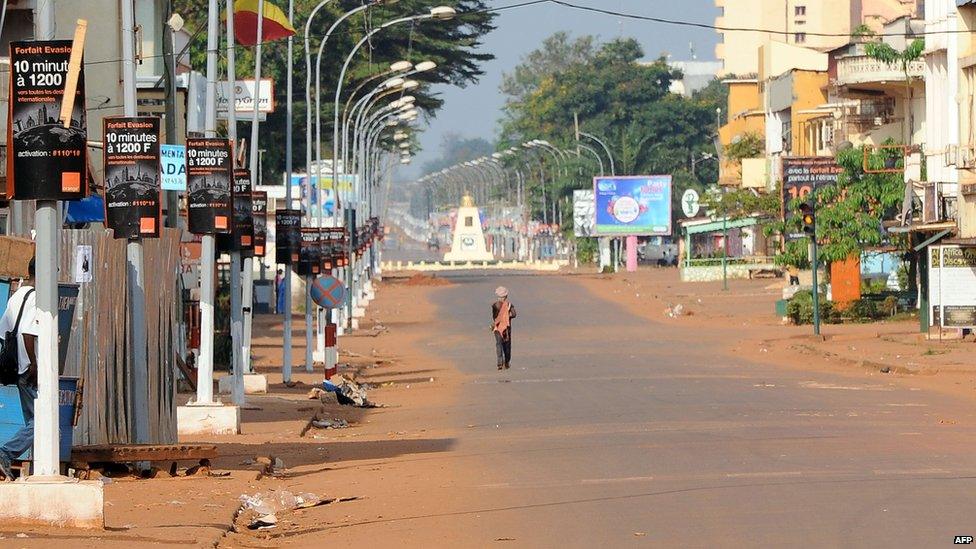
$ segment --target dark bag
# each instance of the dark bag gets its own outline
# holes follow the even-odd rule
[[[13,385],[17,383],[19,379],[19,370],[18,335],[19,326],[27,300],[35,290],[32,287],[25,295],[22,301],[14,327],[4,335],[3,345],[0,348],[0,384],[5,385]]]

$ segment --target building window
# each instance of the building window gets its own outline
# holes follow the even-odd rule
[[[794,39],[795,43],[801,44],[806,42],[806,33],[795,33],[794,35]]]
[[[796,6],[795,6],[794,10],[795,12],[795,16],[805,16],[806,14],[806,6],[800,5]]]
[[[795,20],[794,23],[796,25],[805,25],[805,20]]]
[[[466,216],[465,219],[465,224],[464,222],[465,227],[472,227],[473,225],[473,217],[471,216]]]

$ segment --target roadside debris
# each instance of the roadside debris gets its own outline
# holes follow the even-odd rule
[[[242,494],[239,499],[241,503],[237,516],[244,512],[249,512],[253,515],[247,522],[249,530],[265,530],[275,528],[279,520],[277,515],[283,512],[310,508],[334,503],[358,500],[361,496],[352,496],[332,498],[321,498],[315,494],[302,492],[297,494],[287,490],[260,492],[253,495]]]
[[[684,309],[682,304],[673,305],[669,304],[664,314],[670,318],[675,318],[684,315]]]
[[[350,405],[365,408],[374,408],[378,406],[367,399],[367,386],[356,382],[349,378],[338,373],[329,380],[323,381],[322,386],[324,391],[335,394],[339,404],[346,405]]]
[[[277,526],[278,518],[273,514],[269,514],[267,515],[261,516],[255,519],[248,525],[248,529],[253,530],[265,530],[274,528]]]
[[[254,463],[260,464],[262,468],[257,478],[259,479],[265,476],[279,476],[284,472],[285,466],[284,462],[279,458],[271,456],[259,456],[255,458]]]

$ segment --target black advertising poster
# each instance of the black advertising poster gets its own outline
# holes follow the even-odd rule
[[[821,188],[837,184],[838,178],[843,169],[838,165],[833,157],[783,157],[782,162],[783,177],[782,196],[783,219],[789,219],[793,213],[791,203],[795,200],[807,200],[807,196],[816,188]]]
[[[267,203],[268,205],[267,193],[263,191],[252,192],[253,232],[254,240],[253,238],[254,254],[258,257],[263,257],[265,253],[267,234]]]
[[[188,184],[188,231],[195,234],[231,233],[231,211],[232,149],[229,140],[210,138],[192,138],[187,140],[186,160]]]
[[[336,268],[341,266],[340,261],[345,255],[345,229],[340,227],[325,228],[327,241],[325,245],[328,250],[329,256],[331,263],[331,268]]]
[[[297,209],[283,209],[275,211],[276,251],[276,263],[283,264],[291,264],[298,263],[299,259],[301,240],[301,211]]]
[[[84,198],[88,195],[84,71],[80,71],[68,128],[59,120],[72,45],[70,40],[51,41],[22,41],[10,43],[10,94],[8,117],[7,151],[8,197],[15,199],[68,200]]]
[[[104,152],[104,172],[106,226],[114,231],[115,238],[159,237],[161,211],[160,150],[160,119],[156,117],[110,117],[103,120]]]
[[[320,232],[318,228],[301,228],[301,238],[300,255],[296,273],[302,276],[317,276],[321,271],[321,264],[319,244],[319,234]]]
[[[329,240],[328,228],[321,228],[319,236],[319,250],[320,268],[322,273],[328,273],[333,268],[332,261],[332,256],[331,246]]]
[[[248,255],[254,250],[254,232],[251,177],[250,169],[234,169],[234,181],[232,191],[233,213],[233,248]]]

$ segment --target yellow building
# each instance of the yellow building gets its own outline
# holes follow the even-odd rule
[[[719,129],[719,139],[723,150],[730,145],[748,139],[758,139],[761,144],[764,140],[764,131],[765,123],[759,90],[759,84],[757,79],[730,79],[722,81],[729,89],[727,111],[728,123]],[[723,155],[720,164],[719,184],[727,186],[742,186],[742,161],[729,159]]]
[[[720,75],[751,75],[758,72],[758,61],[755,54],[759,47],[772,41],[786,43],[823,51],[831,50],[847,43],[850,36],[862,23],[877,31],[884,23],[903,16],[916,14],[917,0],[714,0],[721,13],[716,19],[720,39],[715,50],[716,58],[724,63]],[[771,32],[749,31],[723,31],[722,28],[737,28],[760,29]]]

